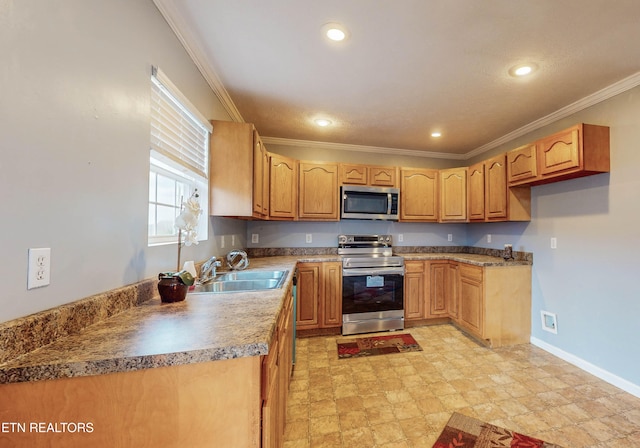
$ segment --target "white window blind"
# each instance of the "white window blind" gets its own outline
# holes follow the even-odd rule
[[[151,120],[151,149],[161,155],[178,164],[188,171],[197,174],[205,179],[208,179],[208,149],[209,135],[212,131],[212,126],[180,92],[159,68],[153,66],[152,79]]]

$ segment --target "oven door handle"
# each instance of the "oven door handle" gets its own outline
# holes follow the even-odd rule
[[[397,268],[384,268],[372,270],[371,268],[359,268],[343,269],[342,272],[343,277],[358,276],[376,276],[393,275],[397,275],[404,276],[404,268],[401,267]]]

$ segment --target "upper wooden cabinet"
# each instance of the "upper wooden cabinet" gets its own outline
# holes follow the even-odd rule
[[[467,168],[454,168],[439,171],[440,178],[439,182],[440,194],[440,207],[439,222],[462,222],[467,221]]]
[[[610,171],[610,155],[609,128],[605,126],[580,124],[538,140],[533,144],[521,147],[507,153],[509,170],[508,179],[510,185],[537,185],[591,175]]]
[[[264,218],[268,217],[268,155],[257,132],[252,124],[213,120],[212,124],[214,129],[210,139],[210,160],[209,164],[210,178],[210,214],[217,216],[249,217]]]
[[[298,196],[298,164],[297,160],[274,154],[270,154],[270,185],[269,192],[270,196],[269,207],[269,216],[273,219],[293,220],[297,218]]]
[[[368,185],[368,170],[366,165],[352,164],[345,164],[341,163],[339,166],[340,176],[340,184],[357,185]]]
[[[506,158],[505,153],[485,161],[485,212],[487,220],[506,220],[508,210],[507,203],[507,181]]]
[[[485,221],[485,166],[484,162],[481,162],[468,167],[468,191],[467,195],[468,207],[468,216],[470,221]]]
[[[392,187],[398,187],[398,174],[399,170],[398,167],[389,167],[371,166],[368,167],[369,175],[369,185],[373,186]]]
[[[432,169],[420,169],[402,168],[400,171],[400,182],[401,186],[400,201],[400,221],[434,222],[438,220],[438,170]]]
[[[507,161],[505,153],[468,167],[469,180],[468,187],[468,202],[469,220],[474,222],[483,221],[487,222],[496,221],[530,221],[530,186],[508,187],[507,182]]]
[[[397,187],[398,181],[398,167],[392,167],[372,166],[356,164],[346,164],[342,163],[340,166],[340,183],[350,185],[364,185],[390,187]]]
[[[538,166],[541,179],[540,184],[551,180],[567,179],[610,171],[609,127],[584,124],[580,124],[540,140],[537,143]]]
[[[535,143],[525,145],[508,152],[507,153],[507,172],[509,185],[527,184],[537,177],[537,166],[536,147]]]
[[[339,220],[339,211],[338,163],[310,162],[300,162],[299,167],[299,199],[298,216],[300,220],[333,221]]]
[[[255,217],[268,218],[269,214],[269,155],[263,143],[256,130],[254,130],[254,155],[253,160],[254,164],[253,175],[253,211]]]

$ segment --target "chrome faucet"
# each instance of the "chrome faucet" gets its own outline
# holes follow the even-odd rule
[[[209,282],[215,278],[217,274],[216,273],[216,269],[221,266],[221,262],[214,256],[207,261],[202,265],[199,278],[199,284],[204,284]]]

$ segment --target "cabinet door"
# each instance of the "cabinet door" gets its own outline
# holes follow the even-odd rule
[[[421,261],[405,261],[404,291],[404,307],[405,319],[409,320],[416,319],[423,319],[425,316],[425,263]]]
[[[322,264],[322,277],[321,282],[322,288],[320,296],[320,304],[322,312],[322,328],[339,327],[342,325],[342,264],[339,262],[326,262]]]
[[[400,221],[434,222],[438,219],[437,195],[438,189],[438,171],[427,169],[401,169],[401,190],[400,197],[401,201],[400,214]]]
[[[528,144],[508,152],[507,153],[507,177],[509,185],[516,185],[529,182],[537,177],[537,167],[536,144]]]
[[[468,188],[468,207],[469,219],[472,221],[484,221],[485,217],[485,164],[483,162],[473,165],[468,168],[468,175],[469,179]]]
[[[252,124],[221,121],[212,121],[215,131],[210,138],[209,178],[210,194],[210,214],[216,216],[231,216],[252,217],[254,213],[253,203],[254,155],[254,148],[255,130]]]
[[[321,263],[298,263],[297,286],[297,313],[296,320],[298,329],[311,329],[319,327],[319,316],[318,316],[320,293],[319,283]]]
[[[301,162],[299,171],[300,175],[299,180],[300,184],[299,195],[299,219],[316,220],[335,221],[339,220],[339,205],[338,201],[339,197],[338,184],[338,165],[330,163],[321,163]]]
[[[427,317],[438,317],[448,315],[448,300],[447,300],[449,293],[449,264],[447,260],[442,262],[430,262],[430,282],[429,307]]]
[[[297,178],[298,172],[297,161],[273,153],[270,157],[270,198],[269,213],[272,218],[283,219],[295,219],[297,215],[297,207],[298,203],[297,198],[298,187]]]
[[[368,168],[369,174],[369,184],[372,186],[397,187],[398,169],[395,167],[382,167],[372,166]]]
[[[467,191],[466,174],[466,168],[455,168],[440,171],[440,222],[463,222],[467,220],[467,204],[466,195]]]
[[[265,172],[265,164],[268,159],[268,156],[265,148],[257,132],[254,129],[253,176],[253,209],[254,215],[261,216],[268,216],[268,188],[265,192],[265,185],[268,185],[268,173]]]
[[[542,139],[537,142],[537,154],[539,161],[540,174],[544,176],[578,168],[580,167],[579,132],[578,127],[574,127],[567,130],[552,135]]]
[[[450,317],[456,321],[458,320],[459,312],[459,267],[458,262],[453,261],[449,261],[448,272],[448,284],[449,288],[448,301],[448,313]]]
[[[263,358],[262,369],[262,396],[263,401],[262,412],[262,447],[277,448],[280,440],[279,433],[279,394],[280,382],[278,376],[278,357],[280,352],[278,338],[280,333],[276,332],[270,345],[269,354]]]
[[[340,183],[350,185],[368,185],[368,171],[366,165],[348,164],[340,164]]]
[[[485,161],[485,214],[488,221],[506,220],[507,216],[507,179],[505,155],[503,154]]]
[[[483,337],[484,303],[482,277],[482,268],[474,266],[460,264],[459,271],[460,280],[459,283],[459,296],[460,302],[459,307],[459,323],[479,337]]]

